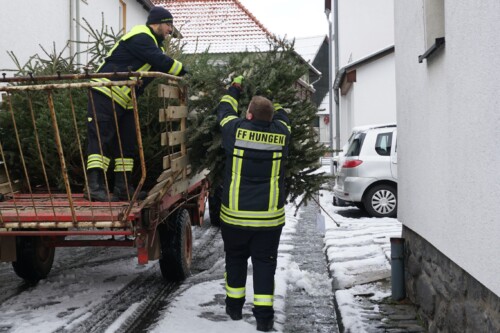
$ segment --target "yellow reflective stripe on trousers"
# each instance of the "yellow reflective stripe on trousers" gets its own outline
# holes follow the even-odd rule
[[[270,219],[277,218],[285,214],[284,207],[276,210],[268,211],[253,211],[235,210],[231,209],[224,205],[221,205],[221,212],[236,218],[250,219],[254,218],[255,219],[260,219],[265,218]]]
[[[238,105],[238,101],[231,96],[229,95],[224,95],[220,101],[221,102],[226,102],[230,104],[235,112],[237,112]]]
[[[226,295],[231,298],[235,298],[237,299],[244,298],[246,293],[246,291],[245,287],[235,288],[230,287],[227,282],[227,272],[225,272],[224,275],[226,283],[225,285],[226,289]]]
[[[225,214],[221,212],[220,218],[225,223],[237,226],[248,227],[276,227],[285,224],[285,214],[277,218],[271,219],[260,219],[262,220],[254,219],[242,219],[230,217]]]
[[[134,161],[132,158],[116,158],[115,161],[115,165],[114,172],[124,172],[133,171]]]
[[[234,149],[233,153],[232,170],[231,169],[232,174],[229,192],[229,208],[234,210],[238,210],[239,198],[239,190],[241,179],[242,158],[244,151],[239,149]]]
[[[174,60],[174,62],[168,72],[168,74],[174,75],[177,76],[180,72],[182,69],[182,63],[176,60]]]
[[[234,119],[236,119],[239,117],[235,116],[229,116],[225,117],[220,123],[221,128],[222,127],[228,122]]]
[[[87,165],[87,170],[94,168],[99,168],[105,170],[106,172],[109,166],[110,160],[110,159],[102,155],[96,154],[92,154],[88,156]]]
[[[254,305],[263,306],[273,306],[273,302],[274,296],[272,295],[261,295],[255,294],[254,297]]]
[[[280,169],[282,152],[274,152],[273,155],[272,167],[270,183],[269,206],[269,211],[273,211],[277,209],[278,204],[279,190],[279,185]]]

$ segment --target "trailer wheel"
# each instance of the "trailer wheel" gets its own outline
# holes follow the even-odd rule
[[[181,281],[190,275],[190,271],[192,258],[192,237],[191,224],[189,214],[186,209],[180,209],[172,215],[166,223],[159,225],[158,229],[160,237],[161,249],[161,256],[159,262],[162,275],[165,280],[172,281]]]
[[[222,186],[217,186],[214,191],[210,194],[208,198],[209,210],[210,221],[212,226],[216,226],[216,227],[220,226],[221,222],[220,218],[220,214],[222,198]]]
[[[17,261],[12,263],[15,272],[18,276],[31,283],[37,283],[38,281],[47,277],[52,267],[55,253],[55,248],[47,245],[45,237],[26,237],[16,237],[16,243]]]

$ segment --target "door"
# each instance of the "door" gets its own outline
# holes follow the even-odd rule
[[[396,181],[398,177],[397,166],[397,148],[398,150],[397,143],[397,129],[395,129],[393,133],[392,140],[392,146],[393,148],[391,152],[391,173],[394,179],[395,177]]]

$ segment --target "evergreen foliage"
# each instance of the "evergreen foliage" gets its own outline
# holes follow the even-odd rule
[[[299,60],[292,44],[281,41],[270,41],[270,49],[266,52],[233,54],[223,58],[207,53],[188,58],[191,74],[188,78],[190,90],[190,106],[193,116],[188,136],[191,150],[190,161],[195,170],[210,169],[209,178],[213,184],[220,184],[222,179],[225,159],[221,144],[221,136],[215,113],[218,104],[232,78],[240,74],[244,75],[242,98],[239,103],[239,110],[243,118],[250,99],[257,94],[264,95],[291,111],[289,115],[292,123],[292,133],[288,159],[285,164],[286,172],[286,190],[288,200],[294,202],[299,198],[298,206],[309,201],[330,177],[318,172],[320,158],[328,152],[328,148],[319,143],[312,124],[316,117],[317,108],[311,101],[301,98],[301,92],[296,82],[306,74],[309,68]]]
[[[288,160],[286,162],[286,191],[289,201],[296,202],[298,206],[310,200],[330,177],[317,172],[320,158],[328,152],[328,148],[319,143],[312,125],[316,117],[317,108],[309,100],[303,99],[297,81],[307,73],[308,67],[300,61],[291,44],[281,41],[270,41],[270,49],[265,52],[242,53],[229,55],[216,55],[206,52],[195,55],[182,55],[182,40],[168,39],[165,44],[169,56],[181,60],[191,73],[184,78],[183,83],[188,85],[190,113],[188,135],[191,165],[194,172],[206,169],[210,171],[209,177],[214,187],[221,183],[222,171],[224,167],[224,153],[221,146],[221,136],[215,112],[220,99],[234,76],[244,74],[243,93],[239,105],[242,118],[252,96],[260,93],[291,110],[292,134]],[[59,159],[54,149],[53,136],[47,135],[52,125],[46,101],[47,91],[12,95],[12,103],[30,179],[35,185],[45,186],[44,176],[40,167],[34,129],[27,95],[31,93],[37,127],[50,186],[63,189]],[[66,92],[54,93],[54,102],[67,163],[74,189],[79,191],[83,186],[83,166],[76,136],[79,136],[85,158],[87,96],[86,89],[72,89],[71,96],[75,109],[79,133],[75,134],[74,121],[69,104],[70,95]],[[157,85],[162,81],[157,79],[150,84],[138,101],[142,136],[147,169],[146,189],[152,187],[163,170],[162,157],[172,152],[160,145],[161,132],[172,130],[171,124],[158,123],[158,108],[166,108],[165,101],[157,98]],[[14,54],[10,53],[17,68],[17,75],[45,75],[61,73],[78,73],[78,68],[74,63],[74,58],[65,58],[62,52],[56,53],[55,48],[51,54],[43,49],[45,56],[33,55],[26,64],[21,66]],[[23,179],[24,175],[16,140],[13,130],[11,112],[0,112],[0,134],[2,146],[11,171],[17,172],[16,177]],[[91,51],[87,66],[92,72],[120,36],[108,31],[103,22],[101,29],[86,28],[93,39],[86,49]],[[1,111],[7,111],[7,103],[3,103]],[[136,174],[141,170],[136,166]]]

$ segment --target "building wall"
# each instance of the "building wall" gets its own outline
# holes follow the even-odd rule
[[[373,62],[362,66],[357,69],[357,79],[348,94],[340,97],[340,147],[344,146],[354,126],[392,122],[396,122],[396,116],[394,55],[388,55]],[[394,0],[339,0],[338,6],[339,14],[339,69],[351,63],[358,61],[394,44]]]
[[[395,26],[399,176],[398,219],[409,229],[424,239],[450,260],[495,294],[500,296],[500,222],[500,182],[498,174],[500,155],[496,137],[500,123],[500,79],[500,46],[498,35],[500,28],[500,3],[496,0],[472,1],[467,2],[444,0],[444,29],[446,41],[445,48],[437,51],[432,57],[420,64],[416,58],[426,51],[423,1],[399,0],[395,6]]]
[[[314,84],[315,92],[313,96],[312,100],[318,107],[324,99],[328,91],[328,75],[329,65],[328,58],[329,54],[328,45],[326,39],[321,45],[312,63],[312,65],[322,73],[321,79]]]
[[[364,65],[356,69],[356,80],[347,94],[341,97],[341,121],[342,125],[340,130],[341,136],[341,147],[345,144],[351,133],[353,127],[373,124],[396,123],[396,103],[395,70],[394,55],[393,53]]]
[[[338,0],[339,22],[339,67],[341,68],[349,63],[353,62],[394,44],[394,0]]]
[[[56,52],[61,52],[69,39],[76,40],[76,30],[77,24],[71,19],[76,17],[76,4],[79,0],[59,1],[46,1],[42,2],[35,0],[18,0],[14,1],[2,1],[1,12],[9,15],[2,15],[0,22],[0,27],[3,32],[0,42],[0,69],[16,69],[15,65],[5,51],[13,51],[22,66],[28,61],[29,57],[37,53],[43,56],[43,52],[39,45],[43,46],[47,51],[51,52],[55,41]],[[114,30],[115,34],[119,32],[123,24],[122,15],[122,3],[118,0],[86,0],[86,2],[80,1],[79,6],[81,19],[85,18],[94,29],[101,29],[103,16],[105,25]],[[126,28],[130,29],[133,25],[145,23],[148,13],[137,0],[124,0],[126,7]],[[89,34],[80,27],[80,40],[85,42],[89,40]],[[78,46],[83,51],[86,45],[72,46],[75,52]],[[85,64],[87,57],[81,56],[81,62]],[[65,53],[68,57],[70,53],[69,47]],[[85,25],[82,20],[81,24]]]

